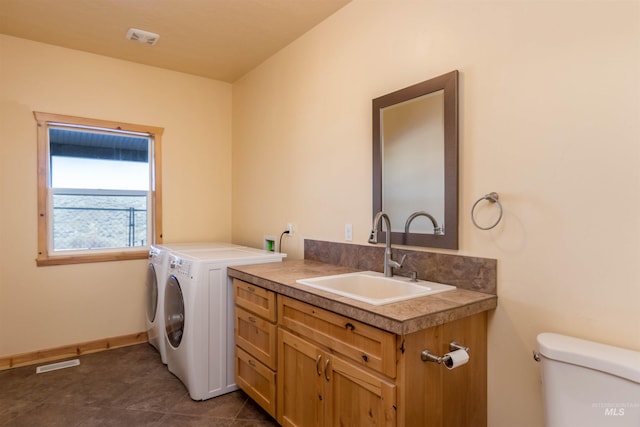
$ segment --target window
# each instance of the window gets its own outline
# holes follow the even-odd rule
[[[160,152],[162,128],[35,112],[38,128],[38,265],[51,265],[145,258],[148,254],[148,246],[161,238]]]

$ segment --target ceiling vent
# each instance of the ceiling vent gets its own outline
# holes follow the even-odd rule
[[[155,45],[160,37],[159,34],[154,33],[134,28],[130,28],[126,35],[127,39],[141,43],[151,45]]]

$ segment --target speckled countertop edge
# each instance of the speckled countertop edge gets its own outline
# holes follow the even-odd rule
[[[286,260],[280,263],[257,264],[228,267],[228,275],[230,276],[275,292],[331,311],[396,334],[403,335],[493,309],[497,306],[497,295],[461,289],[380,306],[376,306],[295,283],[300,279],[353,272],[358,270],[346,267],[306,260]]]

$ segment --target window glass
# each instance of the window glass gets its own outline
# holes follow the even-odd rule
[[[51,156],[52,187],[61,188],[80,188],[136,190],[149,191],[149,163],[120,161],[76,158]]]
[[[90,250],[102,248],[126,248],[147,245],[149,240],[147,208],[150,184],[149,149],[151,138],[108,133],[101,129],[81,130],[49,127],[50,164],[53,214],[52,229],[52,250]]]

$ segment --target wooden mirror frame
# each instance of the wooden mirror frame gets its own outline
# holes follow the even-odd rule
[[[396,244],[451,249],[458,249],[458,70],[448,73],[382,96],[373,100],[373,217],[382,210],[382,148],[381,121],[382,109],[400,103],[444,89],[444,160],[445,164],[444,173],[444,186],[445,190],[444,213],[445,235],[417,233],[391,232],[391,243]],[[378,231],[378,242],[385,242],[385,231]]]

